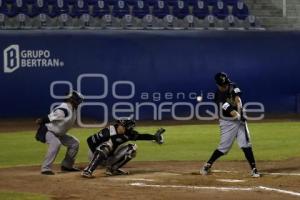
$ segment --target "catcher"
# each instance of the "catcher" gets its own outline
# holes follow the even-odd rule
[[[164,144],[163,134],[165,130],[161,128],[154,135],[148,134],[141,134],[134,130],[135,125],[135,121],[130,119],[121,119],[117,120],[115,124],[103,129],[97,133],[89,137],[88,137],[87,141],[89,148],[93,154],[93,156],[89,164],[83,171],[81,175],[86,178],[94,178],[93,173],[97,166],[101,165],[106,167],[106,175],[110,176],[117,175],[125,175],[129,174],[129,173],[120,169],[123,166],[136,156],[137,144],[125,143],[129,141],[144,140],[153,140],[159,144]]]

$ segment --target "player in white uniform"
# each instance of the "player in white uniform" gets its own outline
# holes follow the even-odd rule
[[[54,175],[54,172],[52,170],[52,165],[59,151],[61,145],[67,146],[67,149],[65,157],[61,164],[61,170],[68,172],[81,171],[74,166],[75,159],[78,152],[79,146],[79,141],[74,136],[68,135],[68,131],[71,129],[75,122],[76,118],[77,108],[79,104],[83,101],[83,97],[79,92],[73,91],[70,95],[65,101],[65,102],[56,107],[50,114],[43,118],[36,119],[36,121],[40,126],[37,132],[36,137],[37,140],[48,144],[49,146],[41,168],[41,173],[45,175]]]

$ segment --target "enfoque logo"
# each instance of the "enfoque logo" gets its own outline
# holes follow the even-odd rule
[[[53,81],[50,85],[50,96],[57,101],[52,104],[49,111],[52,111],[66,99],[68,95],[62,95],[57,93],[57,88],[64,86],[68,88],[68,94],[74,89],[76,90],[84,96],[84,102],[79,105],[77,112],[77,123],[80,127],[93,128],[103,127],[109,122],[109,115],[116,119],[125,117],[140,120],[145,113],[145,108],[150,109],[151,115],[151,120],[155,121],[160,120],[165,120],[167,116],[171,116],[171,119],[178,121],[186,121],[195,119],[205,121],[215,120],[219,118],[220,109],[222,109],[222,105],[218,106],[215,102],[211,101],[214,99],[214,93],[210,92],[196,91],[190,91],[164,92],[160,91],[152,92],[141,89],[137,90],[137,85],[133,81],[127,80],[119,80],[111,81],[107,75],[95,73],[89,73],[85,74],[80,74],[77,78],[76,84],[72,84],[69,80],[59,80]],[[259,102],[245,102],[243,109],[245,119],[252,120],[260,120],[264,118],[264,105]],[[101,120],[97,120],[97,123],[87,124],[83,120],[86,116],[82,115],[84,109],[91,109],[101,115]],[[99,89],[94,90],[92,94],[87,94],[84,92],[87,88],[86,81],[93,81],[93,85]],[[108,98],[114,99],[114,103],[111,105],[107,99]],[[184,109],[185,113],[180,112],[180,109]],[[247,114],[257,114],[254,116]]]
[[[4,73],[11,73],[15,71],[20,68],[34,68],[38,67],[47,68],[51,67],[51,68],[55,67],[55,68],[64,66],[64,62],[60,59],[58,58],[54,58],[51,53],[50,50],[46,49],[21,49],[20,45],[16,44],[14,44],[9,46],[3,50],[3,63]]]

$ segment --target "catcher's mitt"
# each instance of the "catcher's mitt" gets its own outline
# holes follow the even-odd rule
[[[157,142],[159,144],[163,144],[164,143],[164,139],[162,134],[165,132],[165,129],[161,128],[160,129],[159,128],[155,134],[155,142]]]

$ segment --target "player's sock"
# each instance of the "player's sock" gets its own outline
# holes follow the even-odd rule
[[[207,163],[211,164],[211,165],[220,157],[224,155],[224,153],[220,151],[217,149],[216,149],[211,156],[211,157]]]
[[[95,170],[99,164],[102,158],[101,153],[100,151],[96,150],[94,154],[92,159],[89,164],[84,170],[85,171],[87,171],[92,174]]]
[[[251,169],[256,168],[256,164],[253,152],[251,147],[247,147],[249,148],[242,148],[243,151],[248,162],[249,162]]]

